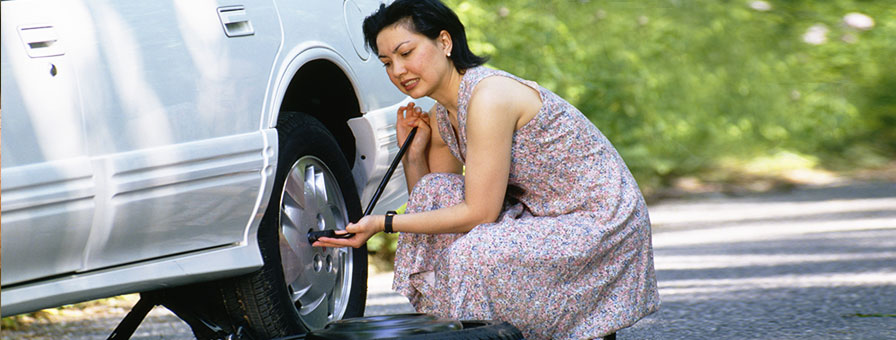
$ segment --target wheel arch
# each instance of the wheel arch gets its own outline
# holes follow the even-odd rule
[[[316,48],[302,53],[291,62],[287,74],[292,74],[281,81],[281,91],[272,117],[267,126],[276,127],[282,112],[302,112],[319,120],[335,137],[350,166],[354,166],[356,148],[354,135],[346,122],[350,119],[362,116],[360,98],[351,69],[347,66],[347,62],[330,49]]]

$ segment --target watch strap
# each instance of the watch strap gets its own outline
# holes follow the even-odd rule
[[[393,225],[392,227],[393,217],[398,213],[395,211],[387,211],[386,216],[385,214],[384,232],[389,233],[395,233],[395,231],[393,231]]]

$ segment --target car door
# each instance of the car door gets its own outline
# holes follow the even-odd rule
[[[275,165],[269,161],[276,153],[276,141],[273,132],[260,129],[272,63],[280,45],[280,27],[273,4],[267,0],[221,1],[176,0],[170,1],[81,0],[65,2],[71,21],[71,34],[79,43],[73,54],[78,69],[89,158],[99,177],[96,216],[89,236],[84,271],[237,244],[245,241],[247,227],[257,211],[265,178]]]
[[[94,214],[96,189],[91,165],[87,156],[86,139],[75,73],[70,58],[69,42],[62,38],[62,30],[57,19],[61,13],[47,1],[3,1],[0,16],[2,52],[0,56],[2,84],[0,109],[2,113],[2,225],[3,286],[57,274],[73,272],[82,269],[82,260]]]

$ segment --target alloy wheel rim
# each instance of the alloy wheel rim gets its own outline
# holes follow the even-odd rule
[[[321,329],[330,321],[342,319],[347,308],[351,286],[353,265],[351,248],[328,248],[312,247],[307,238],[308,231],[330,230],[344,230],[348,220],[347,209],[339,186],[331,172],[317,157],[305,156],[296,161],[290,169],[284,184],[280,205],[279,245],[285,281],[290,297],[304,325],[310,329]]]

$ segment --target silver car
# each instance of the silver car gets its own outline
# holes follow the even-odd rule
[[[329,321],[363,314],[366,292],[366,249],[311,248],[305,235],[311,230],[340,229],[359,217],[397,149],[393,128],[396,109],[410,100],[391,86],[377,59],[364,46],[360,21],[380,4],[376,1],[204,0],[200,1],[22,0],[2,2],[2,256],[2,316],[121,294],[187,287],[202,292],[204,303],[222,307],[228,317],[241,320],[267,338],[323,327]],[[407,198],[400,167],[375,211],[393,210]]]

